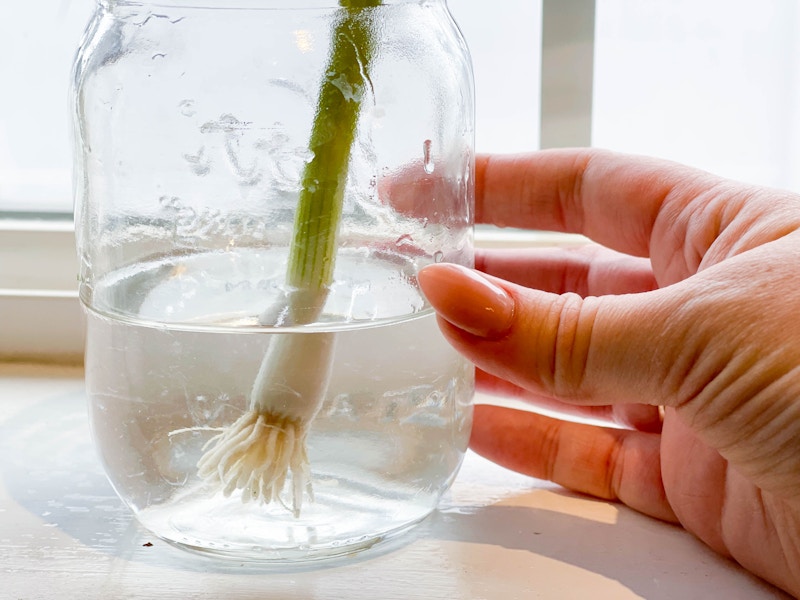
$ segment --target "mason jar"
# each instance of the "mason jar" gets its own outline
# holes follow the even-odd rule
[[[80,267],[80,295],[87,321],[86,374],[91,428],[101,461],[116,492],[149,531],[177,545],[239,560],[300,561],[348,554],[396,536],[431,514],[457,473],[467,445],[472,416],[473,368],[444,341],[416,280],[419,268],[437,261],[473,265],[473,86],[468,50],[443,0],[100,0],[75,60],[73,92],[75,135],[75,220]]]

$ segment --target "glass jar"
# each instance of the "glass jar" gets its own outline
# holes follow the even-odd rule
[[[80,264],[80,296],[87,318],[86,376],[91,427],[101,461],[114,488],[148,530],[180,546],[238,559],[293,561],[326,558],[366,548],[406,530],[427,516],[452,482],[465,452],[472,416],[473,368],[445,342],[415,279],[419,268],[438,260],[473,265],[473,86],[468,52],[444,0],[233,0],[99,1],[75,61],[74,84],[76,231]]]

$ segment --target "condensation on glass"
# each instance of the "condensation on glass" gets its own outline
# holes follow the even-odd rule
[[[87,317],[86,373],[92,430],[102,463],[117,492],[147,529],[182,546],[238,559],[290,561],[324,558],[365,548],[408,529],[429,515],[453,480],[465,452],[472,416],[473,368],[444,341],[415,278],[420,268],[438,260],[473,265],[473,84],[467,48],[443,0],[387,0],[377,7],[347,12],[332,2],[174,0],[170,3],[105,1],[98,5],[76,59],[74,77],[76,228],[80,267],[80,295]],[[344,18],[361,19],[371,31],[373,50],[368,60],[358,53],[364,83],[336,235],[333,276],[311,319],[288,319],[283,300],[291,294],[286,277],[303,173],[316,154],[308,147],[322,80],[331,75],[329,56]],[[242,440],[227,440],[233,450],[213,456],[222,436],[250,410],[265,378],[270,390],[282,387],[281,410],[306,421],[302,432],[306,463],[272,448],[288,435],[291,420],[252,426],[270,432],[272,441],[253,454],[238,454]],[[296,410],[297,402],[316,392],[321,396],[314,410]],[[280,369],[264,367],[275,347],[285,347]],[[357,101],[347,80],[336,81],[343,98]]]

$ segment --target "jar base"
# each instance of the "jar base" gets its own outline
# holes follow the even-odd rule
[[[363,552],[389,548],[404,538],[422,522],[424,518],[418,521],[380,535],[341,541],[324,546],[290,549],[278,549],[267,546],[257,546],[243,547],[227,544],[218,544],[196,545],[159,536],[163,540],[182,551],[200,555],[210,559],[252,564],[256,563],[263,567],[274,567],[282,570],[293,567],[300,567],[339,560],[345,557],[352,557]]]
[[[315,502],[308,505],[297,519],[280,506],[261,505],[256,511],[253,505],[242,504],[238,499],[229,498],[221,503],[219,496],[211,499],[158,507],[151,507],[137,513],[137,517],[144,527],[173,546],[209,557],[277,565],[288,565],[329,560],[361,552],[397,539],[414,528],[433,512],[433,508],[418,506],[413,513],[407,512],[401,520],[396,513],[392,522],[386,523],[386,513],[374,506],[358,511],[336,505]]]

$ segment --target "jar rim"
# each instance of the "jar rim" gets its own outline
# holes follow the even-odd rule
[[[118,7],[145,7],[160,8],[242,10],[272,10],[283,9],[303,10],[312,9],[326,9],[330,10],[339,8],[338,0],[193,0],[96,0],[99,5],[107,9]],[[414,4],[446,4],[446,0],[382,0],[381,5]]]

